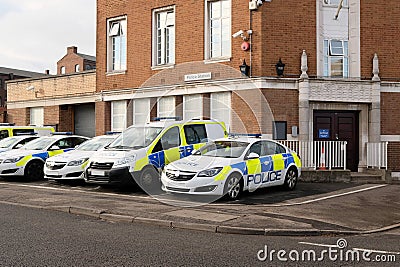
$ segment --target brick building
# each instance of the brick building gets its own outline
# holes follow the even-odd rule
[[[70,46],[72,47],[67,47],[67,54],[57,62],[57,74],[69,74],[83,71],[92,70],[96,69],[96,57],[80,53],[78,53],[78,48],[75,46]]]
[[[266,137],[304,143],[312,151],[319,140],[329,147],[329,141],[339,142],[336,153],[344,156],[340,160],[352,171],[362,170],[369,166],[386,167],[395,172],[400,170],[400,120],[396,119],[400,114],[397,103],[400,96],[400,58],[395,41],[400,23],[400,3],[396,0],[389,0],[383,5],[377,1],[343,0],[264,1],[260,7],[256,1],[232,0],[204,0],[200,1],[172,0],[161,1],[129,0],[114,1],[111,6],[106,0],[97,0],[96,97],[95,108],[96,134],[102,134],[109,130],[118,131],[130,125],[148,121],[151,117],[177,115],[187,119],[195,117],[209,117],[225,121],[232,131],[260,132]],[[381,148],[388,159],[374,158]],[[310,156],[320,158],[319,151]]]
[[[7,92],[6,81],[13,80],[15,80],[25,78],[41,77],[49,74],[47,73],[49,72],[44,73],[40,73],[22,70],[10,68],[2,67],[0,67],[0,122],[6,122],[7,120],[7,109],[6,105],[7,99]]]
[[[59,131],[71,131],[77,134],[88,136],[90,137],[95,135],[95,102],[97,98],[96,85],[95,57],[81,54],[77,54],[77,47],[67,47],[67,53],[61,60],[57,62],[58,71],[64,66],[66,74],[61,74],[44,77],[24,79],[16,81],[7,81],[8,93],[8,98],[7,105],[9,110],[8,115],[8,121],[17,125],[48,125],[53,126]],[[75,65],[84,66],[90,63],[90,70],[80,71],[76,71]]]

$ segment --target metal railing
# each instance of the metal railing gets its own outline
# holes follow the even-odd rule
[[[290,141],[284,140],[279,142],[281,143],[298,153],[301,158],[303,168],[320,169],[327,169],[331,170],[332,168],[341,169],[346,169],[346,151],[347,141]]]
[[[388,142],[380,142],[376,143],[367,143],[367,167],[371,167],[384,168],[387,170],[388,166],[387,161],[387,150]]]

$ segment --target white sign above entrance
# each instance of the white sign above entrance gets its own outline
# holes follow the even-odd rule
[[[184,76],[184,81],[186,82],[191,81],[204,80],[211,79],[212,77],[212,73],[210,72],[206,73],[202,73],[192,74],[188,74]]]

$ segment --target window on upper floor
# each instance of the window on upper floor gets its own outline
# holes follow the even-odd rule
[[[66,72],[65,66],[62,66],[60,69],[60,73],[63,74],[67,73]]]
[[[335,40],[324,40],[324,76],[327,77],[345,77],[343,78],[349,77],[349,70],[348,47],[348,41],[340,40]]]
[[[126,48],[127,46],[126,38],[127,28],[127,21],[126,17],[118,17],[120,18],[115,18],[107,20],[108,29],[108,33],[107,54],[108,52],[107,68],[108,72],[115,72],[122,71],[126,70],[127,52]]]
[[[340,5],[339,4],[342,0],[323,0],[324,4],[329,5],[336,6]],[[343,1],[342,5],[344,6],[348,6],[348,0],[344,0]]]
[[[159,9],[154,11],[153,16],[153,66],[159,66],[171,64],[175,64],[175,12],[173,7]]]
[[[221,0],[217,1],[213,0],[207,0],[206,3],[207,4],[206,15],[207,20],[206,23],[206,46],[205,57],[209,60],[218,60],[229,59],[231,56],[231,0]]]
[[[80,66],[81,65],[77,64],[75,66],[75,72],[79,72],[80,70]]]

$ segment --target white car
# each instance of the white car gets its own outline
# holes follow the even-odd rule
[[[40,136],[32,135],[20,135],[18,136],[14,136],[5,138],[0,140],[0,152],[8,151],[8,150],[20,148],[21,147],[28,142],[39,137]]]
[[[161,175],[162,189],[167,192],[197,195],[204,195],[215,196],[219,198],[225,195],[232,200],[238,199],[244,190],[253,191],[259,188],[282,185],[291,190],[295,188],[298,178],[301,173],[301,162],[299,156],[288,148],[274,141],[265,139],[255,138],[230,138],[217,139],[214,143],[210,143],[196,151],[192,155],[174,162],[166,166]]]
[[[88,164],[88,160],[94,152],[103,148],[109,144],[114,140],[117,135],[101,135],[103,136],[98,136],[86,141],[77,147],[76,149],[47,159],[44,168],[44,178],[51,180],[70,180],[83,179],[83,175],[84,171]]]
[[[51,136],[44,136],[31,141],[27,143],[21,148],[7,151],[0,153],[0,176],[5,177],[23,176],[31,180],[36,180],[43,179],[43,168],[45,160],[50,157],[72,150],[76,146],[89,139],[90,138],[65,133],[60,135],[58,134]]]

